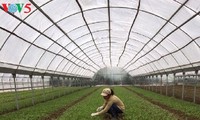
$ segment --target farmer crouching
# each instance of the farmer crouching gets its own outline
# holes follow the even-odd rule
[[[111,119],[119,120],[123,119],[122,116],[125,109],[125,107],[122,101],[115,95],[114,94],[113,90],[109,88],[105,88],[105,90],[104,88],[101,94],[103,97],[105,101],[104,102],[103,106],[97,108],[97,112],[96,113],[92,113],[91,116],[101,115],[104,114],[104,117],[108,116],[106,117],[110,116]]]

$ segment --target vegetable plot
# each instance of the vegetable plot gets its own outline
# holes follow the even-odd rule
[[[125,111],[125,120],[176,120],[181,119],[196,120],[200,120],[200,114],[199,112],[200,106],[195,104],[164,96],[137,88],[131,86],[127,87],[116,87],[118,86],[112,88],[117,96],[124,102],[126,108]],[[97,108],[103,104],[103,99],[100,93],[104,87],[99,88],[95,87],[85,89],[80,90],[82,91],[77,91],[71,94],[66,95],[59,98],[42,103],[10,113],[4,115],[0,115],[0,120],[7,120],[15,118],[15,120],[73,120],[102,120],[102,116],[97,116],[91,117],[91,113],[95,112]],[[186,117],[181,117],[176,113],[164,108],[162,105],[174,110],[181,111]],[[161,104],[155,104],[159,102]]]
[[[125,120],[170,120],[175,120],[176,118],[170,113],[164,110],[159,107],[154,105],[138,96],[132,92],[124,88],[120,87],[114,87],[113,89],[117,96],[119,96],[124,103],[126,107],[125,114]],[[89,96],[84,100],[74,106],[65,112],[58,120],[65,120],[69,119],[74,120],[102,120],[102,116],[96,116],[92,117],[89,115],[97,110],[95,109],[103,104],[103,99],[100,95],[102,89],[99,89],[98,91]]]
[[[84,87],[51,87],[53,88],[38,89],[31,91],[33,90],[25,91],[18,91],[17,93],[18,105],[19,109],[23,108],[37,104],[41,102],[43,102],[60,97],[64,95],[66,95],[79,90],[83,88]],[[14,92],[6,92],[4,93],[0,93],[0,114],[4,114],[11,111],[15,111],[16,109],[16,93]]]
[[[56,99],[52,100],[37,104],[34,106],[32,106],[18,110],[19,111],[12,112],[2,115],[0,115],[0,120],[13,120],[13,117],[16,120],[35,120],[42,119],[48,116],[56,110],[60,109],[61,108],[66,105],[70,104],[74,101],[91,92],[95,90],[97,88],[85,88],[87,89],[83,89],[80,91],[73,92],[72,94],[69,94]]]
[[[174,112],[179,115],[184,119],[186,119],[191,118],[192,120],[196,119],[200,119],[200,105],[198,104],[193,103],[185,101],[171,97],[169,97],[162,95],[149,91],[144,90],[139,88],[133,87],[127,87],[130,89],[152,101],[155,103],[158,103],[169,108],[173,109]]]

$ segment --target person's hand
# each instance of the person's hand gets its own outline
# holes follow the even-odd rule
[[[103,108],[103,106],[101,106],[97,108],[96,111],[98,112],[102,110]]]
[[[95,116],[99,114],[97,113],[92,113],[91,116]]]

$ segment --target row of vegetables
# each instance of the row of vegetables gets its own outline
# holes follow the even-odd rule
[[[92,117],[90,116],[92,112],[95,112],[96,108],[102,105],[104,99],[100,96],[101,90],[104,88],[102,87],[98,89],[95,87],[90,87],[92,88],[83,89],[74,92],[70,94],[60,97],[56,99],[41,103],[25,108],[21,109],[17,111],[8,113],[0,116],[0,120],[11,120],[15,117],[15,120],[36,120],[43,119],[48,116],[52,113],[64,107],[65,106],[73,103],[73,101],[79,100],[81,101],[69,108],[63,113],[59,115],[56,119],[61,120],[69,120],[67,119],[74,120],[101,120],[103,116],[98,116]],[[200,107],[199,105],[169,97],[164,96],[148,91],[130,86],[128,86],[129,90],[124,87],[114,87],[112,88],[117,96],[119,96],[124,103],[126,107],[125,114],[125,120],[147,120],[151,119],[156,120],[175,120],[179,119],[173,114],[158,106],[153,104],[147,100],[139,96],[135,93],[130,90],[132,90],[154,100],[178,110],[182,111],[187,114],[194,116],[200,119]],[[81,98],[86,95],[88,96],[83,99]],[[93,93],[89,95],[88,94],[88,93]]]
[[[174,109],[175,110],[182,111],[180,112],[187,114],[185,115],[193,116],[199,119],[200,119],[200,106],[199,104],[191,103],[193,102],[184,101],[179,99],[173,98],[175,97],[170,97],[163,95],[155,93],[156,92],[147,91],[143,89],[135,87],[127,87],[140,94],[141,94],[146,97],[162,104]]]
[[[53,87],[49,88],[41,89],[28,90],[22,91],[12,92],[8,92],[0,93],[0,114],[2,114],[11,111],[16,110],[18,105],[18,107],[19,109],[30,106],[43,102],[57,98],[71,93],[75,91],[77,91],[83,89],[83,87]]]
[[[113,89],[115,93],[124,103],[126,107],[125,114],[125,120],[170,120],[176,120],[176,118],[170,113],[164,110],[163,110],[157,106],[156,106],[145,100],[140,97],[132,92],[122,87],[114,87],[111,89]],[[102,105],[103,103],[103,99],[100,95],[102,89],[99,89],[98,91],[89,96],[85,99],[72,107],[68,110],[61,116],[57,119],[60,120],[66,120],[70,118],[72,120],[102,120],[102,117],[104,116],[96,116],[92,117],[89,115],[93,112],[95,112],[96,108]]]
[[[74,101],[80,98],[81,98],[81,96],[85,95],[92,91],[96,89],[97,88],[86,88],[88,89],[84,89],[77,91],[76,91],[70,94],[60,97],[59,98],[44,102],[36,104],[36,105],[21,109],[17,111],[11,112],[1,115],[0,116],[0,120],[13,120],[13,117],[16,120],[38,120],[47,116],[51,113],[58,109],[59,109],[68,104],[70,104]]]

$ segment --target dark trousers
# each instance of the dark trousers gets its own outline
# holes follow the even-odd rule
[[[111,114],[113,118],[114,116],[115,118],[119,116],[118,115],[119,113],[123,113],[117,106],[116,104],[112,104],[112,106],[110,108],[107,113]]]

